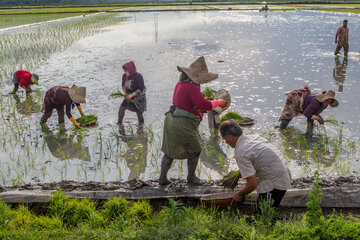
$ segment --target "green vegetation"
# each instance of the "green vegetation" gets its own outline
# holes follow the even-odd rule
[[[118,91],[111,93],[109,96],[109,98],[118,98],[126,96],[120,91]]]
[[[212,100],[216,99],[216,96],[214,91],[208,87],[206,87],[203,93],[205,97]]]
[[[29,24],[37,23],[47,21],[60,19],[64,18],[78,16],[83,14],[77,13],[64,13],[62,14],[38,14],[30,15],[26,14],[22,15],[0,15],[0,29],[5,28],[13,27],[22,25]]]
[[[169,199],[168,206],[164,206],[155,213],[148,201],[144,200],[130,202],[120,197],[109,200],[102,205],[88,199],[70,199],[60,192],[56,192],[50,203],[48,210],[42,215],[36,214],[25,205],[21,205],[14,209],[0,200],[0,239],[215,239],[292,239],[296,240],[309,239],[359,239],[360,233],[360,220],[354,217],[337,216],[331,215],[326,218],[321,214],[312,215],[310,219],[307,214],[294,216],[288,220],[284,219],[276,219],[276,211],[265,201],[260,207],[260,214],[251,217],[234,212],[230,212],[226,209],[212,208],[207,208],[203,206],[191,207],[185,207],[179,202],[173,199]],[[313,206],[307,212],[313,211],[315,206],[319,206],[319,202],[311,199]],[[322,190],[314,188],[314,193]]]
[[[11,9],[7,9],[3,11],[0,11],[0,15],[9,15],[28,14],[46,14],[67,13],[87,13],[102,12],[107,10],[118,9],[122,7],[116,6],[117,7],[109,6],[94,6],[92,7],[59,7],[53,8],[55,7],[49,8],[31,8]]]
[[[360,14],[360,9],[328,9],[324,10],[320,9],[318,10],[333,12],[340,12],[353,13]]]
[[[233,189],[238,185],[238,182],[241,177],[241,175],[240,170],[235,170],[237,171],[232,170],[234,171],[231,171],[223,177],[222,181],[222,185],[226,188]]]
[[[247,117],[243,117],[239,114],[238,113],[233,111],[229,111],[220,118],[220,122],[221,122],[232,119],[234,120],[241,126],[253,123],[255,121],[252,119]]]
[[[85,115],[87,116],[83,116],[78,119],[79,124],[82,125],[95,124],[97,121],[97,116],[93,115]]]

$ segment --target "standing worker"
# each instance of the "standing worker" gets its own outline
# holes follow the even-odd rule
[[[214,100],[210,101],[204,98],[200,90],[200,84],[204,84],[209,82],[218,78],[218,75],[208,72],[204,57],[200,57],[188,67],[177,67],[179,72],[181,72],[179,81],[176,85],[173,96],[173,104],[165,115],[164,130],[163,137],[162,150],[164,154],[161,165],[161,172],[159,180],[159,185],[166,185],[172,183],[167,178],[167,173],[174,159],[187,159],[188,171],[187,181],[190,183],[201,184],[201,180],[195,175],[195,172],[201,150],[200,137],[198,127],[202,118],[200,111],[208,111],[218,106],[225,107],[227,103],[223,100]]]
[[[275,201],[271,204],[275,207],[278,207],[287,190],[291,185],[291,177],[289,169],[285,166],[285,161],[281,156],[277,149],[270,143],[266,139],[259,136],[245,136],[240,127],[234,120],[228,120],[221,123],[220,128],[220,133],[222,137],[228,145],[235,149],[235,158],[241,174],[242,178],[246,179],[246,185],[233,194],[233,199],[232,203],[243,201],[244,197],[256,189],[258,196],[258,207],[260,201],[264,200],[271,201]]]
[[[85,116],[79,103],[85,103],[86,91],[86,87],[78,87],[74,84],[71,88],[58,86],[53,87],[46,92],[43,105],[43,109],[44,113],[41,119],[41,123],[42,125],[46,123],[48,119],[52,116],[53,109],[56,109],[58,114],[59,125],[64,125],[64,107],[66,108],[65,112],[68,117],[73,124],[77,127],[79,127],[79,123],[75,120],[71,114],[71,109],[76,106],[81,115]]]
[[[26,93],[31,93],[32,89],[31,91],[30,85],[36,84],[37,86],[38,84],[39,76],[35,74],[33,74],[27,71],[23,70],[18,70],[13,74],[13,78],[14,88],[12,94],[15,94],[18,90],[19,86],[25,89]]]
[[[337,44],[336,51],[335,49],[334,55],[336,55],[340,52],[341,48],[344,48],[344,55],[346,58],[349,50],[349,46],[348,41],[349,30],[347,26],[348,20],[344,20],[342,26],[338,28],[335,38],[335,44]]]
[[[117,124],[120,125],[122,124],[125,113],[125,110],[129,110],[135,112],[136,112],[138,120],[139,125],[144,124],[143,112],[146,111],[146,95],[145,93],[146,89],[144,83],[143,77],[137,70],[135,65],[133,61],[125,63],[122,67],[124,72],[122,79],[122,87],[125,97],[119,108],[118,115],[118,120]]]
[[[313,123],[316,119],[320,124],[324,124],[324,120],[319,114],[330,105],[332,107],[336,107],[340,104],[335,98],[335,93],[331,90],[322,92],[321,94],[312,94],[309,87],[305,86],[304,89],[300,89],[294,90],[286,94],[287,98],[286,102],[279,121],[281,121],[280,126],[280,130],[286,129],[292,118],[296,116],[303,115],[307,118],[308,125],[310,125],[310,129],[312,129]]]

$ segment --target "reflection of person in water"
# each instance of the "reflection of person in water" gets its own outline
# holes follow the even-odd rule
[[[212,169],[220,174],[222,174],[227,171],[227,157],[226,153],[224,153],[219,144],[220,143],[220,139],[219,137],[215,137],[202,141],[202,150],[200,155],[200,159],[203,164],[208,168]]]
[[[125,160],[130,171],[128,178],[128,180],[135,179],[137,179],[140,175],[140,174],[145,172],[147,165],[148,143],[148,135],[141,129],[143,128],[139,128],[137,134],[135,135],[131,138],[126,140],[127,146],[127,150],[125,154]],[[123,134],[123,132],[120,128],[120,134]]]
[[[339,84],[338,91],[341,92],[343,91],[343,84],[346,78],[347,62],[348,62],[347,57],[344,57],[342,64],[338,56],[336,56],[335,59],[335,67],[333,70],[333,78],[338,86]]]
[[[65,131],[59,131],[56,137],[53,131],[47,130],[44,134],[44,140],[47,144],[49,149],[53,156],[57,158],[62,160],[76,158],[81,160],[90,162],[91,160],[89,152],[89,148],[82,145],[82,137],[77,135],[77,142],[74,142],[74,138],[77,132],[73,132],[69,137]]]
[[[25,101],[21,102],[20,97],[16,94],[13,95],[13,96],[16,102],[16,107],[19,113],[30,116],[31,115],[34,113],[40,112],[41,110],[41,108],[39,104],[33,100],[33,98],[30,94],[26,94]]]

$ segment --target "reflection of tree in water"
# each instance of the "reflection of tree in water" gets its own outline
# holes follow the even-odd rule
[[[201,151],[200,158],[201,162],[208,168],[213,170],[219,173],[220,174],[222,174],[227,171],[228,166],[227,161],[227,156],[223,151],[220,146],[220,138],[218,137],[210,137],[212,138],[205,139],[201,141],[203,151]]]
[[[334,163],[337,155],[336,151],[330,151],[336,147],[334,142],[327,135],[306,133],[307,134],[302,134],[301,131],[292,127],[290,127],[281,132],[280,135],[282,139],[282,143],[285,155],[290,159],[296,159],[300,165],[311,163],[309,162],[324,164],[325,167],[329,167]]]
[[[83,140],[82,136],[77,135],[77,142],[74,142],[74,138],[77,132],[73,132],[69,137],[65,131],[59,131],[57,135],[54,134],[53,131],[47,130],[44,135],[44,140],[47,144],[50,151],[54,157],[64,160],[67,159],[77,158],[81,160],[90,162],[91,160],[89,152],[89,148],[82,145],[82,140]]]
[[[137,179],[141,174],[145,172],[147,166],[148,144],[148,135],[141,127],[136,134],[132,136],[126,136],[120,129],[120,134],[123,135],[123,138],[126,143],[127,147],[124,157],[127,165],[130,171],[128,178],[128,180],[133,179]]]
[[[344,57],[344,59],[342,63],[341,63],[339,58],[337,55],[335,58],[335,67],[333,70],[333,78],[338,86],[339,84],[338,91],[341,92],[343,91],[343,83],[345,82],[346,76],[347,64],[348,62],[347,57]]]
[[[39,104],[35,101],[34,100],[32,95],[30,94],[26,94],[25,101],[21,102],[21,101],[20,97],[16,94],[13,95],[13,96],[16,102],[16,107],[18,112],[22,114],[30,116],[31,115],[34,113],[37,113],[41,111],[41,108]]]

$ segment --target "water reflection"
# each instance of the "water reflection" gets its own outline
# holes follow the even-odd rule
[[[337,56],[333,59],[335,59],[335,67],[333,70],[333,78],[338,86],[338,90],[339,92],[343,92],[343,84],[345,81],[346,77],[346,73],[348,61],[347,57],[344,57],[342,64],[339,57]]]
[[[29,116],[33,114],[33,113],[37,113],[41,111],[41,108],[39,104],[33,100],[33,98],[30,94],[26,94],[25,101],[21,102],[21,101],[20,97],[16,94],[13,95],[13,96],[16,102],[16,107],[18,112],[25,115]]]
[[[212,138],[204,139],[202,142],[202,150],[200,155],[200,159],[203,164],[208,168],[213,170],[217,172],[221,175],[225,172],[227,172],[228,166],[227,156],[226,154],[222,149],[220,145],[220,138],[218,137],[210,137]]]
[[[312,129],[303,134],[300,130],[292,127],[290,127],[285,130],[280,132],[280,134],[285,155],[290,159],[298,160],[296,161],[300,165],[312,163],[310,162],[323,164],[326,168],[330,166],[335,162],[336,156],[330,149],[333,143],[328,136],[320,134],[312,134]]]
[[[46,130],[44,133],[44,141],[46,142],[49,149],[52,155],[56,158],[63,160],[76,158],[85,161],[90,162],[91,160],[88,147],[83,146],[83,141],[82,143],[83,138],[74,131],[68,136],[65,130],[61,130],[56,134],[50,130]],[[76,135],[76,142],[73,141]]]
[[[123,127],[120,127],[119,131],[122,138],[126,143],[126,147],[127,149],[124,155],[125,160],[128,167],[130,171],[128,178],[128,180],[137,179],[141,174],[145,172],[147,166],[148,144],[148,134],[144,131],[142,126],[140,126],[137,131],[136,135],[130,136],[126,135]]]

